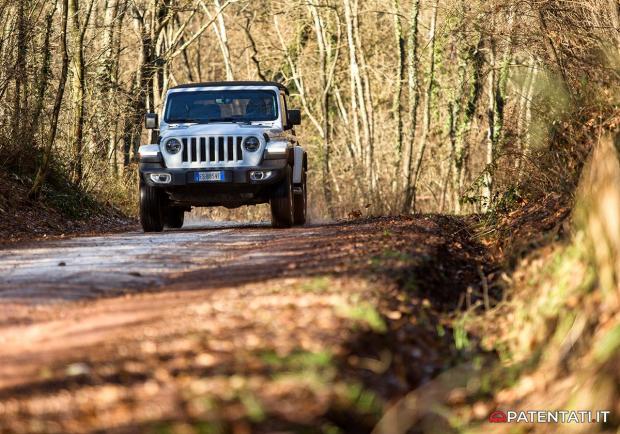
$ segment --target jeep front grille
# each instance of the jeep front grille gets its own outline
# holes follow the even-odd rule
[[[234,136],[218,136],[214,137],[202,137],[182,138],[183,147],[182,152],[182,159],[183,163],[202,163],[207,165],[212,164],[236,162],[243,160],[242,137]]]

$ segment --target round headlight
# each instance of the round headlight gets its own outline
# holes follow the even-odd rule
[[[166,142],[165,146],[166,150],[169,154],[175,154],[179,153],[182,149],[182,144],[179,140],[175,139],[171,139]]]
[[[244,149],[249,152],[255,152],[259,149],[260,145],[260,140],[256,137],[249,137],[245,139],[244,144]]]

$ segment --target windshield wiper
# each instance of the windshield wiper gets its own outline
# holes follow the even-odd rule
[[[242,119],[234,118],[218,118],[220,119],[216,119],[210,120],[210,122],[217,123],[219,122],[224,123],[234,123],[251,125],[251,121]]]
[[[176,118],[172,119],[170,119],[169,118],[168,123],[201,123],[202,121],[197,119],[185,118]]]

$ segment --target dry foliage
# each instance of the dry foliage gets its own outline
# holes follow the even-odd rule
[[[618,426],[618,416],[620,409],[620,394],[617,368],[620,361],[620,304],[619,265],[620,238],[618,230],[620,191],[620,160],[611,138],[606,137],[598,143],[581,179],[575,223],[575,232],[570,243],[557,244],[528,257],[519,266],[513,277],[515,290],[510,301],[491,314],[498,326],[487,344],[504,355],[508,371],[519,372],[514,384],[503,379],[502,390],[494,394],[492,405],[500,408],[523,409],[539,408],[552,409],[611,410],[611,421],[606,425],[571,426],[571,432],[580,433],[609,432]],[[537,425],[528,427],[528,432],[548,432],[548,426]],[[485,425],[484,432],[498,432]]]
[[[299,133],[312,158],[311,182],[316,216],[335,217],[359,210],[374,214],[408,212],[412,210],[468,212],[489,209],[510,199],[572,186],[588,148],[582,141],[583,123],[600,124],[616,98],[618,77],[618,7],[615,1],[529,2],[442,0],[364,0],[267,0],[262,2],[206,0],[61,0],[49,2],[1,0],[0,66],[0,166],[28,177],[34,185],[30,196],[38,197],[48,172],[57,172],[87,192],[94,192],[110,200],[109,190],[133,192],[134,160],[138,145],[149,140],[142,128],[142,115],[148,110],[160,110],[166,89],[179,83],[228,79],[274,79],[289,85],[306,121]]]

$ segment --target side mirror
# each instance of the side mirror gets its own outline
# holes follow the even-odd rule
[[[147,113],[145,117],[145,128],[150,130],[154,130],[159,128],[159,122],[158,115],[155,113]]]
[[[301,111],[299,110],[288,110],[288,124],[294,126],[301,125],[302,118]]]

